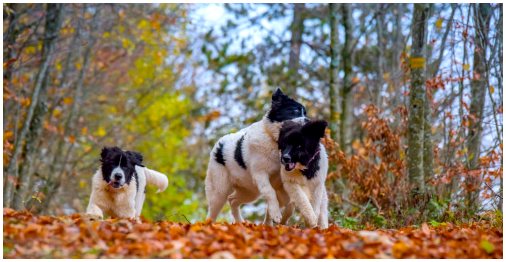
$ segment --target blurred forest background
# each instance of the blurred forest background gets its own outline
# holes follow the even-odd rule
[[[203,184],[210,148],[220,136],[244,127],[260,119],[270,106],[270,94],[278,87],[306,105],[309,117],[330,120],[330,132],[324,141],[330,154],[331,170],[326,184],[329,192],[331,222],[350,228],[369,226],[394,227],[426,221],[433,223],[488,219],[490,214],[502,224],[503,136],[503,21],[502,4],[109,4],[3,4],[3,206],[55,215],[83,212],[88,202],[91,178],[99,166],[99,153],[102,147],[115,145],[143,153],[146,166],[169,175],[169,188],[160,195],[149,189],[142,214],[149,220],[197,221],[205,219],[206,207]],[[264,210],[262,202],[242,208],[249,219],[261,220]],[[221,218],[231,221],[229,213]]]

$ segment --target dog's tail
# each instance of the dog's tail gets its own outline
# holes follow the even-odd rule
[[[162,192],[167,188],[168,184],[168,180],[167,176],[161,173],[151,169],[145,168],[146,180],[147,184],[151,184],[156,186],[158,189],[157,193]]]

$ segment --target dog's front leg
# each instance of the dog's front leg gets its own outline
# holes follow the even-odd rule
[[[136,217],[135,200],[131,200],[126,203],[125,204],[118,207],[115,212],[115,215],[119,218],[133,219],[137,221],[139,221],[138,217]]]
[[[321,200],[320,209],[320,213],[318,219],[318,224],[320,228],[324,229],[328,228],[328,199],[327,192],[325,187],[324,185]]]
[[[293,203],[291,202],[287,204],[284,209],[283,212],[281,223],[281,224],[286,225],[287,225],[288,222],[293,213],[294,209],[295,208]]]
[[[293,183],[289,181],[285,181],[283,185],[288,194],[295,205],[299,210],[304,218],[307,224],[312,228],[317,226],[317,218],[314,211],[312,206],[306,194],[302,189],[300,185]]]
[[[263,223],[264,225],[273,226],[273,223],[271,217],[270,217],[268,209],[267,209],[265,213],[264,221]]]
[[[138,216],[137,217],[136,204],[135,199],[131,201],[129,201],[128,209],[125,215],[126,218],[137,220],[135,221],[140,222],[140,220]]]
[[[310,202],[316,217],[318,218],[320,214],[321,208],[319,207],[321,207],[323,191],[325,191],[325,186],[319,185],[313,190],[313,194]]]
[[[280,223],[282,217],[280,209],[278,199],[277,201],[276,193],[274,189],[270,183],[268,174],[264,173],[258,173],[253,175],[253,179],[260,193],[265,199],[267,203],[267,208],[268,216],[276,223]],[[266,219],[268,218],[266,215]]]
[[[86,211],[86,215],[98,218],[98,219],[102,219],[103,217],[103,212],[101,208],[96,204],[96,202],[93,192],[90,198],[88,206]]]

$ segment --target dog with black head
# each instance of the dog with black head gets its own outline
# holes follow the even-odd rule
[[[94,175],[92,179],[92,191],[86,213],[92,217],[103,218],[104,214],[114,217],[135,219],[139,221],[142,208],[145,198],[145,189],[147,184],[153,184],[158,188],[158,192],[164,191],[168,185],[168,179],[164,174],[147,168],[143,165],[143,158],[140,153],[132,151],[124,151],[117,147],[104,147],[101,152],[101,166]]]
[[[266,200],[267,208],[265,223],[269,224],[273,222],[280,223],[282,219],[280,204],[284,207],[288,199],[287,195],[277,195],[276,192],[283,192],[276,189],[282,189],[281,179],[279,174],[281,165],[279,161],[277,140],[282,123],[287,120],[302,122],[307,121],[305,107],[285,94],[279,88],[272,94],[271,107],[261,120],[235,133],[227,134],[218,140],[211,151],[205,182],[205,190],[209,208],[208,216],[213,222],[216,218],[224,205],[228,200],[236,223],[243,222],[239,207],[243,204],[252,202],[262,197]]]
[[[307,226],[312,227],[328,228],[328,198],[325,184],[328,168],[328,157],[324,146],[320,143],[320,139],[324,137],[327,121],[315,120],[303,124],[290,121],[284,122],[280,131],[278,143],[279,153],[279,158],[282,165],[280,173],[284,191],[288,194],[290,200],[288,205],[285,209],[283,216],[288,218],[293,211],[294,207],[298,209],[305,221]]]

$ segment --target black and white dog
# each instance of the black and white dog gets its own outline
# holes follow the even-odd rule
[[[92,179],[92,191],[86,213],[89,215],[103,218],[104,213],[110,216],[122,218],[130,218],[139,220],[145,198],[145,190],[146,184],[154,184],[158,189],[157,193],[164,191],[168,185],[168,178],[163,174],[145,167],[142,164],[143,158],[141,154],[133,151],[124,151],[117,147],[103,147],[101,154],[101,167],[94,175]]]
[[[315,120],[303,124],[290,121],[283,123],[280,133],[278,142],[280,153],[280,160],[283,166],[281,168],[281,178],[284,188],[290,199],[290,201],[283,215],[285,220],[291,216],[294,206],[297,208],[306,221],[306,225],[313,227],[328,228],[328,198],[325,184],[328,168],[328,157],[325,148],[320,142],[320,138],[324,137],[327,122]]]
[[[277,141],[282,122],[287,120],[291,120],[303,122],[307,121],[305,107],[287,96],[278,88],[273,95],[270,110],[261,120],[237,132],[226,135],[219,139],[211,151],[205,182],[205,190],[209,208],[208,213],[208,219],[215,220],[227,200],[229,201],[235,222],[243,222],[240,212],[240,205],[252,202],[261,196],[267,201],[266,223],[282,222],[280,205],[286,206],[289,200],[287,194],[282,194],[283,190],[279,173],[281,165],[279,160],[278,145]],[[276,195],[276,192],[281,192],[281,195]]]

